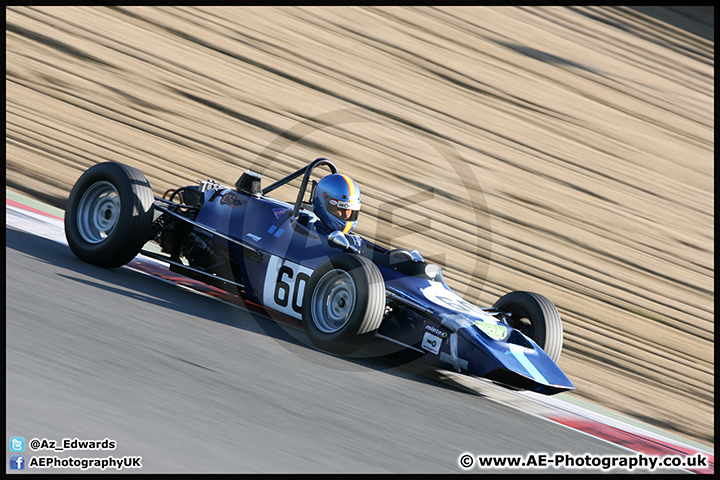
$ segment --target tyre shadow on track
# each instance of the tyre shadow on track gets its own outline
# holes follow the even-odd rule
[[[255,333],[265,334],[291,353],[321,367],[349,371],[369,371],[380,372],[453,391],[468,393],[465,389],[441,381],[435,371],[413,356],[407,356],[402,354],[382,355],[373,353],[372,349],[355,357],[341,357],[319,350],[309,343],[303,331],[279,323],[268,317],[216,299],[189,291],[183,291],[176,285],[128,268],[106,269],[88,264],[78,259],[66,245],[10,227],[6,227],[6,249],[10,249],[49,265],[57,267],[56,274],[66,286],[73,282],[126,297],[131,302],[141,302],[199,318],[199,329],[201,320],[207,320]],[[248,314],[238,315],[238,309]]]

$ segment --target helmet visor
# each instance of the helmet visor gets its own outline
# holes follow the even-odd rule
[[[347,222],[353,222],[357,221],[359,214],[359,205],[341,201],[338,201],[334,199],[328,199],[326,202],[326,209],[328,213],[341,220]]]

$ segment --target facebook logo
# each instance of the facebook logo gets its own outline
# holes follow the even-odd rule
[[[24,468],[24,455],[11,455],[10,458],[10,462],[9,466],[11,470],[23,470]]]
[[[17,452],[23,452],[24,450],[24,437],[11,437],[10,440],[10,451]]]

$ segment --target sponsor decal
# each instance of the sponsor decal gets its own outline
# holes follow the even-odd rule
[[[433,325],[427,324],[426,323],[425,328],[426,330],[441,338],[446,338],[448,334],[447,332]]]
[[[273,211],[273,213],[276,217],[276,219],[278,219],[284,214],[291,210],[288,208],[275,208],[271,211]]]
[[[228,192],[224,194],[221,198],[220,203],[222,205],[227,205],[233,208],[244,204],[242,196],[232,191],[228,191]]]
[[[479,321],[475,321],[475,326],[492,338],[496,340],[504,340],[507,335],[507,327],[503,325],[486,323]]]
[[[268,230],[267,232],[271,234],[275,237],[279,238],[285,230],[274,225],[272,225]]]
[[[256,242],[259,242],[262,238],[262,237],[249,232],[245,234],[245,236],[250,238]]]
[[[442,339],[434,335],[429,332],[425,332],[421,346],[424,349],[429,351],[434,354],[438,354],[442,343]]]

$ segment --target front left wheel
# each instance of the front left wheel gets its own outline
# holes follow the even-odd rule
[[[105,268],[112,268],[124,265],[134,258],[149,239],[153,220],[153,192],[146,177],[136,169],[119,163],[107,162],[95,165],[86,171],[74,185],[67,203],[65,217],[65,232],[68,243],[74,254],[83,261]]]
[[[347,355],[360,349],[373,336],[380,326],[385,311],[385,284],[377,266],[368,259],[355,254],[339,253],[328,258],[314,271],[305,288],[302,311],[303,325],[307,335],[313,344],[322,349],[340,355]]]

